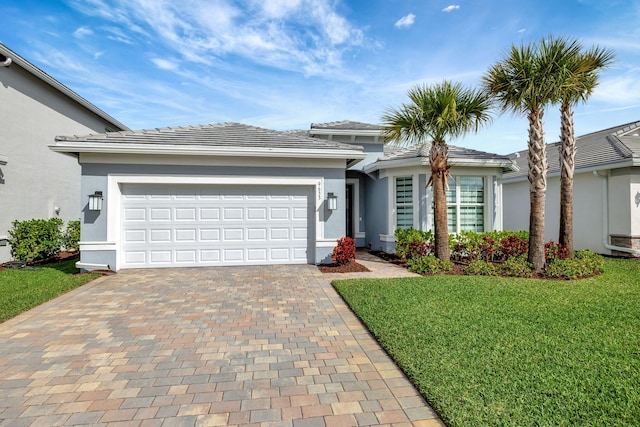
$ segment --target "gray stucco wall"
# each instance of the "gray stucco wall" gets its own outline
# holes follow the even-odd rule
[[[380,240],[380,234],[387,234],[387,225],[389,217],[391,214],[388,204],[388,178],[384,178],[376,180],[366,176],[365,183],[365,187],[367,195],[366,204],[366,246],[373,250],[387,250],[387,243]]]
[[[107,213],[109,200],[108,187],[108,174],[135,175],[163,175],[169,177],[184,176],[231,176],[308,177],[319,177],[324,178],[323,199],[329,191],[338,196],[339,210],[329,211],[322,202],[319,213],[320,221],[324,223],[324,238],[330,240],[336,240],[345,235],[345,213],[344,209],[345,193],[345,169],[333,168],[257,167],[160,165],[112,164],[84,163],[82,167],[82,219],[81,224],[82,240],[88,242],[101,242],[107,240]],[[87,209],[88,195],[96,191],[103,191],[104,202],[102,211],[96,213]],[[315,263],[327,263],[331,262],[332,247],[316,246]],[[92,255],[87,255],[91,252],[82,253],[82,262],[93,263],[107,263],[99,260],[110,258],[99,251],[94,251]]]
[[[43,219],[58,217],[66,222],[80,218],[80,168],[75,157],[53,152],[48,147],[57,135],[82,134],[104,132],[107,123],[102,119],[26,71],[15,63],[8,67],[0,67],[0,116],[2,124],[0,128],[0,155],[7,157],[7,165],[0,165],[0,238],[7,236],[13,220]],[[10,246],[0,246],[0,263],[10,260]],[[60,207],[59,214],[55,213],[55,207]]]

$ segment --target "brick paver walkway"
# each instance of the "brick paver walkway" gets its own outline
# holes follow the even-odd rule
[[[326,278],[313,265],[289,266],[130,270],[97,280],[0,325],[0,426],[104,425],[109,426],[207,426],[226,425],[290,427],[375,425],[414,426],[439,426],[443,424],[334,291]]]

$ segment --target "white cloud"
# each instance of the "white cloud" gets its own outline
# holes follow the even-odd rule
[[[151,61],[159,68],[165,70],[173,71],[177,69],[178,69],[178,64],[176,61],[172,61],[160,58],[152,58]]]
[[[627,75],[603,79],[594,91],[592,97],[596,100],[604,101],[608,103],[617,104],[624,106],[632,104],[636,104],[640,102],[640,80],[637,75]]]
[[[450,5],[441,10],[443,11],[441,12],[452,12],[452,11],[460,9],[460,6],[458,5]]]
[[[527,30],[524,28],[519,29],[517,32],[519,33],[523,33]]]
[[[92,35],[94,31],[84,26],[80,27],[73,32],[73,36],[77,38],[84,38],[85,36]]]
[[[415,15],[411,13],[408,14],[397,21],[394,25],[397,28],[402,28],[409,27],[413,25],[415,21]]]
[[[234,55],[251,62],[287,70],[294,70],[309,75],[336,73],[341,69],[343,56],[346,51],[364,44],[364,32],[337,11],[335,2],[331,0],[220,0],[213,1],[187,0],[179,2],[171,0],[112,0],[108,5],[106,0],[71,0],[74,7],[87,15],[99,16],[110,21],[127,32],[129,38],[112,32],[111,37],[125,43],[130,42],[132,35],[140,35],[157,44],[157,37],[176,55],[193,62],[207,64],[219,63],[220,56]]]

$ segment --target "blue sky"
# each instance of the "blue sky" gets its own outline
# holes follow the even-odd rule
[[[511,45],[534,41],[550,34],[576,38],[585,46],[599,45],[616,51],[616,63],[601,74],[601,83],[587,103],[576,108],[575,119],[577,135],[640,120],[640,5],[640,1],[562,0],[185,0],[1,0],[0,41],[129,127],[137,129],[234,121],[278,130],[308,129],[311,123],[349,119],[377,124],[385,110],[405,102],[407,89],[418,83],[434,83],[449,79],[476,87],[487,68],[500,59]],[[523,116],[498,115],[492,124],[475,134],[448,143],[503,154],[527,148],[527,122]],[[559,133],[558,110],[551,106],[545,113],[545,130],[548,143],[556,141]]]

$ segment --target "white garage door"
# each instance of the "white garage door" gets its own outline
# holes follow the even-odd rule
[[[287,264],[312,262],[309,246],[313,239],[313,229],[311,187],[260,186],[164,185],[133,184],[122,187],[122,268],[158,267]]]

